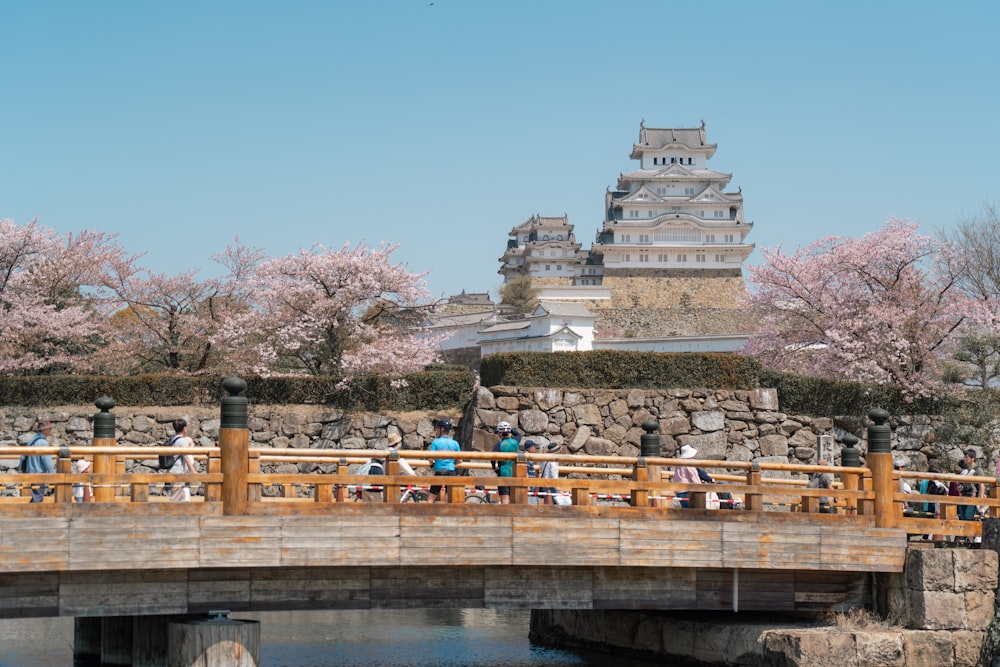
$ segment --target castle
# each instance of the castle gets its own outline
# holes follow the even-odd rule
[[[726,192],[732,176],[707,167],[718,146],[707,142],[704,123],[695,128],[649,128],[640,123],[639,142],[633,145],[630,158],[639,162],[637,170],[619,175],[617,187],[605,193],[605,219],[589,250],[583,250],[567,217],[534,216],[511,229],[499,271],[506,283],[527,276],[540,299],[580,301],[601,316],[599,328],[620,333],[647,336],[718,334],[744,330],[738,311],[738,298],[743,289],[742,265],[755,247],[745,241],[754,225],[744,219],[742,191]]]

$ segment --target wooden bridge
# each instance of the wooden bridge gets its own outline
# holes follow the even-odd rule
[[[817,611],[866,605],[870,600],[870,573],[902,571],[909,534],[976,537],[982,523],[956,520],[956,505],[976,502],[995,516],[1000,506],[995,487],[985,499],[900,494],[890,454],[869,453],[866,467],[807,466],[645,458],[480,453],[390,452],[384,476],[350,474],[351,464],[366,460],[371,451],[250,448],[246,428],[222,428],[218,447],[185,449],[207,463],[202,475],[124,472],[129,459],[152,465],[156,455],[176,449],[118,446],[113,438],[96,438],[91,448],[0,448],[0,458],[33,453],[57,456],[57,473],[0,475],[0,483],[12,488],[45,483],[55,490],[45,503],[29,504],[24,496],[0,501],[0,616],[104,616],[182,614],[216,609],[243,610],[431,607],[494,607],[616,609],[703,609]],[[563,477],[543,482],[571,495],[572,506],[530,504],[531,490],[542,482],[526,476],[528,461],[559,460]],[[469,495],[495,486],[488,460],[514,458],[510,505],[465,502]],[[398,458],[408,458],[419,469],[433,458],[455,458],[470,472],[466,477],[399,476]],[[692,464],[716,473],[715,485],[672,482],[671,467]],[[403,488],[443,483],[442,503],[399,503]],[[165,483],[189,483],[199,492],[192,503],[169,503],[154,492]],[[832,472],[838,480],[836,489],[813,489],[782,474]],[[261,472],[277,462],[295,462],[330,471],[284,474]],[[380,484],[385,503],[355,502],[353,489]],[[909,515],[907,503],[940,503],[940,518]],[[712,493],[732,493],[743,509],[714,508]],[[73,484],[93,486],[93,502],[73,503]],[[71,473],[74,458],[92,459],[91,473]],[[820,496],[831,496],[836,513],[820,513]],[[687,492],[690,508],[679,508],[673,498]],[[947,482],[959,476],[927,475]],[[960,480],[995,483],[991,477]]]

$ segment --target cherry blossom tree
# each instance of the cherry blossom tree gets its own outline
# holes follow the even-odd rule
[[[411,274],[404,265],[390,263],[390,255],[399,246],[382,244],[376,249],[346,244],[336,252],[319,244],[293,255],[261,262],[247,276],[247,288],[256,305],[230,319],[214,339],[229,346],[239,341],[252,353],[244,372],[325,374],[342,377],[364,372],[393,374],[418,369],[437,358],[435,340],[415,337],[414,328],[434,304],[421,275]]]
[[[994,328],[996,308],[992,300],[969,298],[956,286],[962,275],[960,264],[951,257],[951,248],[939,241],[917,233],[918,224],[892,218],[879,230],[859,238],[828,237],[787,255],[780,248],[764,250],[764,264],[749,268],[749,288],[745,301],[756,328],[744,350],[772,367],[823,377],[871,383],[895,383],[911,396],[934,395],[940,384],[939,363],[947,357],[964,332]]]
[[[125,254],[114,235],[85,230],[75,234],[61,235],[35,221],[19,226],[9,219],[0,220],[0,372],[29,373],[90,370],[92,359],[89,354],[103,345],[102,326],[108,305],[102,287],[108,265]]]
[[[176,276],[154,273],[138,265],[138,257],[122,257],[112,264],[107,285],[118,300],[120,308],[109,320],[109,345],[100,355],[104,369],[118,373],[172,371],[197,372],[228,367],[235,363],[232,357],[240,355],[238,347],[217,344],[215,339],[221,327],[236,314],[245,312],[252,307],[252,297],[246,283],[247,278],[264,256],[260,250],[243,246],[237,237],[236,244],[212,259],[229,270],[223,278],[200,280],[194,270]]]

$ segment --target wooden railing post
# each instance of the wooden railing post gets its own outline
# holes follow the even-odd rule
[[[763,510],[763,495],[760,493],[752,493],[748,492],[745,496],[745,500],[744,505],[746,510],[759,511]],[[761,485],[761,471],[759,461],[753,461],[750,469],[747,473],[747,486],[758,487]]]
[[[589,488],[580,488],[574,487],[571,491],[571,501],[574,506],[585,506],[591,504],[591,498]]]
[[[647,487],[642,489],[633,489],[631,492],[631,505],[635,507],[649,507],[649,491]],[[639,482],[649,482],[648,469],[646,466],[645,458],[640,456],[637,459],[633,472],[633,480]]]
[[[861,478],[859,474],[853,473],[841,475],[841,480],[845,491],[850,492],[859,490],[861,487]],[[847,495],[845,499],[845,511],[849,514],[857,514],[858,506],[857,499],[852,495]]]
[[[234,376],[224,379],[221,386],[230,394],[222,398],[219,444],[223,477],[222,492],[223,515],[246,515],[248,507],[248,488],[247,477],[249,470],[249,448],[248,405],[247,398],[239,395],[247,388],[246,382],[240,378]]]
[[[72,474],[72,461],[68,447],[61,447],[56,464],[56,473],[65,474]],[[55,503],[73,503],[72,483],[61,483],[55,485],[54,496]]]
[[[390,449],[386,461],[385,474],[394,477],[398,477],[400,468],[399,463],[399,454],[398,450]],[[383,487],[384,502],[394,504],[398,504],[401,497],[401,488],[399,484],[387,484]]]
[[[102,396],[94,403],[100,410],[93,418],[94,435],[92,444],[96,447],[113,447],[117,446],[116,437],[116,416],[109,411],[115,406],[114,400],[107,396]],[[93,470],[94,475],[114,473],[116,466],[116,456],[109,454],[94,455]],[[94,502],[113,502],[115,497],[116,489],[114,485],[104,482],[96,485],[93,494]]]
[[[222,493],[221,484],[213,483],[207,483],[205,486],[205,502],[218,502],[222,500]],[[219,450],[216,450],[209,453],[206,466],[206,472],[210,474],[222,472]]]
[[[516,460],[513,466],[513,478],[523,481],[527,479],[527,467],[526,454],[518,451]],[[528,496],[528,489],[524,486],[510,486],[510,500],[511,504],[526,504]]]
[[[868,454],[865,462],[872,472],[872,489],[874,493],[874,510],[876,527],[891,528],[895,527],[896,512],[894,498],[896,486],[893,482],[893,464],[891,450],[891,429],[886,423],[890,417],[889,413],[881,409],[874,409],[868,415],[873,423],[868,429]]]

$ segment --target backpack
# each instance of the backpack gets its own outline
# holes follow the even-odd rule
[[[180,455],[161,455],[158,456],[158,463],[160,471],[169,471],[181,457]],[[173,435],[163,446],[168,447],[172,447],[179,438],[179,435]]]

